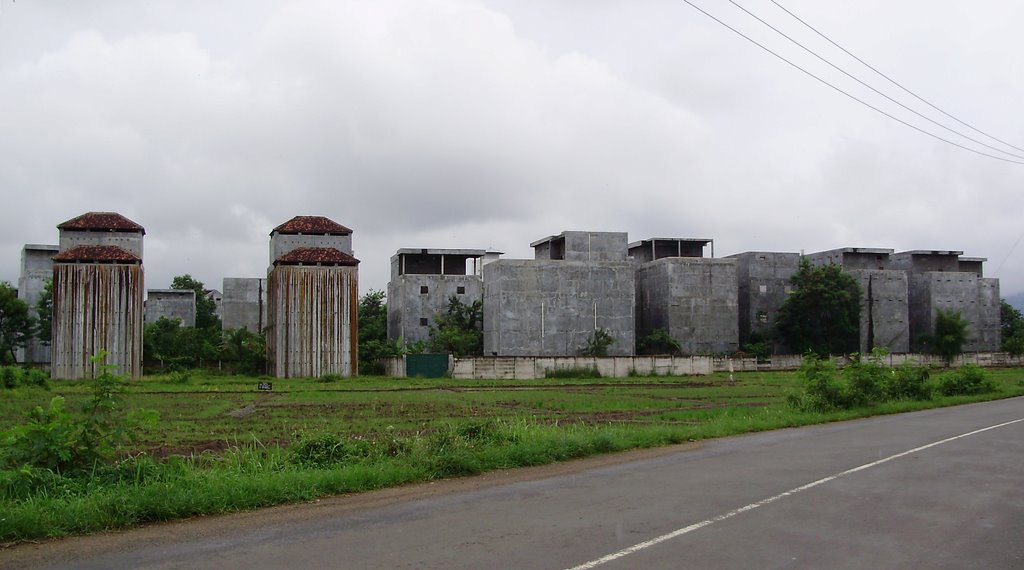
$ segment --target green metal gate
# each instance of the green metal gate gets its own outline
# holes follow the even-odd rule
[[[448,376],[449,354],[411,354],[406,356],[406,377],[437,378]]]

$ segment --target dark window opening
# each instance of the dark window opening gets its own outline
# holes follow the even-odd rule
[[[428,319],[426,318],[420,318],[419,321],[420,326],[428,326]]]
[[[420,289],[420,293],[423,294],[427,294],[429,291],[428,286],[421,286]]]
[[[464,286],[458,286],[457,289],[457,294],[465,294],[466,291]]]

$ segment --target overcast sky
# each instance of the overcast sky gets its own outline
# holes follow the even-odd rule
[[[0,0],[0,188],[5,196],[0,231],[0,280],[17,281],[23,243],[57,243],[56,224],[88,211],[117,211],[145,226],[146,287],[165,288],[174,275],[189,273],[219,290],[222,278],[266,276],[269,230],[296,215],[325,215],[353,229],[362,290],[387,286],[389,257],[401,247],[492,248],[512,257],[532,257],[529,242],[565,230],[628,231],[631,241],[651,237],[713,237],[716,257],[751,250],[812,252],[844,246],[956,250],[988,259],[985,274],[1001,278],[1003,296],[1024,291],[1024,243],[1014,247],[1024,229],[1024,165],[979,156],[919,133],[850,100],[753,45],[680,0],[382,0],[345,2]],[[785,7],[866,61],[947,112],[1008,143],[1024,148],[1023,2],[1006,0],[963,2],[777,0]],[[816,60],[724,0],[691,1],[845,90],[912,124],[981,151],[1024,162],[960,138],[903,110]],[[789,17],[769,0],[736,1],[894,98],[901,93]],[[970,131],[903,94],[901,100],[945,125]],[[970,132],[985,143],[1024,156],[1023,152]]]

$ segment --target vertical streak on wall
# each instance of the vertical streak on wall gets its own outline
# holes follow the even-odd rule
[[[51,376],[62,379],[94,378],[97,371],[89,359],[100,351],[108,352],[107,364],[115,365],[115,372],[137,379],[141,374],[143,315],[143,271],[140,265],[81,263],[68,264],[55,264],[53,272],[53,335]]]

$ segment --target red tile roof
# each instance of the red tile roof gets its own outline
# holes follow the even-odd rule
[[[59,253],[51,258],[56,262],[107,262],[130,263],[141,263],[142,260],[130,252],[122,248],[115,246],[80,245],[69,249]]]
[[[355,266],[359,264],[359,260],[335,248],[326,248],[304,247],[295,249],[283,255],[276,260],[273,264],[296,265],[301,265],[305,264],[314,265],[318,264],[322,265]]]
[[[315,234],[348,235],[352,234],[352,230],[333,221],[328,218],[321,216],[297,216],[273,229],[271,233],[292,234]]]
[[[135,222],[115,212],[89,212],[66,221],[56,227],[63,230],[99,230],[129,232],[140,232],[145,235],[145,229]]]

